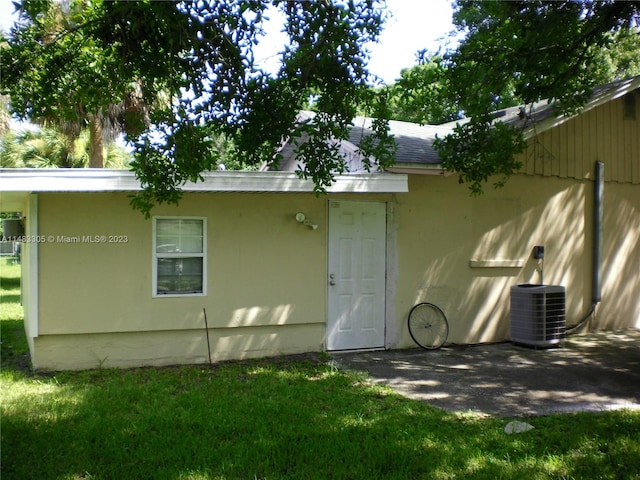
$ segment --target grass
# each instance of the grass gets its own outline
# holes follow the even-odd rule
[[[2,265],[2,370],[0,374],[0,393],[2,421],[2,480],[31,478],[44,479],[378,479],[524,478],[533,479],[569,478],[640,479],[640,413],[629,411],[559,415],[521,419],[535,425],[535,430],[508,436],[503,429],[509,419],[485,418],[464,413],[454,414],[397,395],[387,388],[371,385],[361,373],[336,370],[319,355],[220,363],[211,368],[202,366],[126,369],[102,369],[80,372],[33,373],[23,367],[26,350],[19,304],[18,270]]]

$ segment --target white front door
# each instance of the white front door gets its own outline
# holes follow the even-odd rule
[[[385,203],[341,201],[329,201],[328,282],[328,299],[327,350],[379,348],[384,347],[385,305],[386,237],[386,207]]]

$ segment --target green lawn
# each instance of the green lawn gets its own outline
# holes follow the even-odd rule
[[[19,300],[19,270],[2,264],[2,370],[0,374],[2,479],[292,479],[463,478],[512,479],[581,478],[640,479],[640,412],[623,411],[594,414],[570,414],[521,419],[535,425],[535,430],[508,436],[503,429],[508,420],[449,413],[402,397],[385,388],[370,385],[360,373],[339,371],[323,360],[323,355],[223,363],[210,366],[171,367],[36,374],[24,369],[25,344]]]

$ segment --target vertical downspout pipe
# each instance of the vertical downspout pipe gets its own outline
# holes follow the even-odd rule
[[[603,203],[604,189],[604,163],[596,160],[595,167],[594,201],[593,236],[593,263],[592,286],[592,298],[594,306],[601,301],[601,278],[603,225],[604,213]]]
[[[604,163],[596,160],[595,169],[594,198],[593,225],[592,290],[592,304],[588,313],[575,325],[566,328],[565,334],[569,335],[572,334],[586,323],[589,318],[595,311],[597,305],[601,300],[601,278],[603,225],[604,213],[603,205],[604,187]]]

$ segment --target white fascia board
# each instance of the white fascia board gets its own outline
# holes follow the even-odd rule
[[[122,170],[94,169],[0,169],[0,192],[133,192],[141,190],[141,185],[133,172]],[[297,174],[288,172],[253,172],[218,171],[203,173],[204,180],[199,182],[188,182],[180,188],[185,192],[314,192],[314,184],[312,180],[299,178]],[[407,175],[373,173],[371,174],[356,174],[336,175],[334,184],[326,189],[331,193],[408,193]]]
[[[103,191],[135,191],[140,190],[140,183],[132,172],[121,170],[94,169],[0,169],[0,192],[80,192]]]

